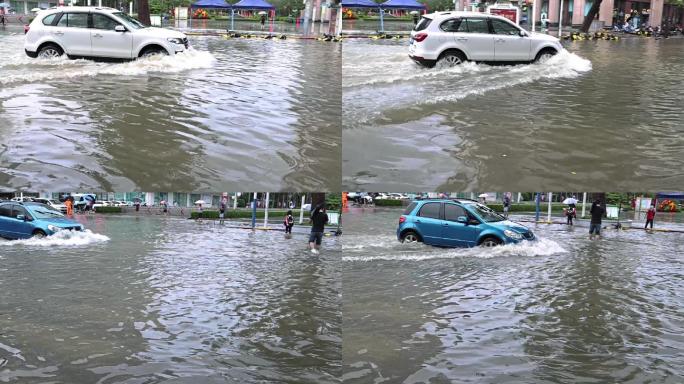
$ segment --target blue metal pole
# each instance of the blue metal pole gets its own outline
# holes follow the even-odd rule
[[[536,217],[535,221],[539,221],[540,217],[540,196],[541,196],[539,192],[535,193],[535,207]]]
[[[252,205],[252,228],[255,228],[256,224],[257,198],[256,200],[257,195],[258,194],[254,193],[254,197]]]
[[[383,19],[384,11],[381,7],[379,12],[380,16],[380,32],[383,33],[384,33],[384,21]]]

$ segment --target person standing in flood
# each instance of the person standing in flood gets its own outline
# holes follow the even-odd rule
[[[504,194],[503,201],[503,213],[505,218],[508,218],[509,216],[509,211],[511,203],[511,199],[508,194]]]
[[[224,197],[221,201],[219,208],[219,214],[220,224],[224,224],[224,220],[226,209],[226,207],[227,203],[225,198]]]
[[[294,225],[294,219],[292,214],[292,210],[288,210],[286,216],[284,220],[285,232],[286,234],[290,234],[292,233],[292,229]]]
[[[73,216],[73,199],[71,196],[67,196],[64,203],[67,209],[67,216]]]
[[[593,240],[596,235],[600,240],[601,235],[600,235],[602,223],[602,219],[605,212],[605,208],[604,208],[599,200],[595,200],[590,210],[591,217],[590,228],[590,240]]]
[[[655,205],[651,205],[647,212],[646,223],[644,229],[647,229],[650,223],[650,227],[652,231],[653,228],[654,220],[656,214],[656,210]]]
[[[321,245],[324,232],[325,223],[326,225],[329,220],[326,210],[325,203],[315,208],[311,216],[312,226],[309,242],[309,246],[312,253],[317,254],[319,253],[319,249]]]

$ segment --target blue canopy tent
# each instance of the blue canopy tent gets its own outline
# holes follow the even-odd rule
[[[420,3],[415,0],[388,0],[380,5],[380,13],[381,31],[384,31],[384,23],[383,19],[384,9],[425,9],[426,7],[424,4]]]
[[[680,192],[660,192],[656,194],[656,198],[659,199],[681,200],[684,200],[684,193]]]
[[[193,4],[190,4],[189,8],[190,28],[192,28],[192,7],[198,8],[213,9],[230,9],[231,5],[227,3],[223,0],[200,0]]]
[[[378,8],[381,17],[380,22],[380,31],[384,30],[383,29],[382,13],[382,9],[380,9],[380,4],[377,3],[371,0],[341,0],[341,7],[346,8]]]
[[[276,8],[265,0],[240,0],[237,4],[232,5],[231,18],[231,30],[233,30],[234,22],[234,15],[235,9],[252,10],[266,10],[274,12]]]

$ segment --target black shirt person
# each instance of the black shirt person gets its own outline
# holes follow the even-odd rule
[[[592,205],[590,212],[591,216],[590,231],[590,239],[593,239],[595,234],[600,239],[600,234],[603,216],[606,211],[605,210],[600,201],[596,200]]]
[[[312,223],[312,227],[310,236],[309,241],[309,246],[313,254],[314,253],[318,253],[322,240],[325,224],[327,224],[329,220],[328,216],[326,212],[326,208],[323,204],[323,206],[314,210],[311,217]]]

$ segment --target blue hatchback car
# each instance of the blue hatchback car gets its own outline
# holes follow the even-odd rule
[[[401,242],[423,242],[430,245],[444,247],[459,247],[492,246],[514,243],[535,239],[533,232],[523,225],[510,221],[486,206],[471,200],[454,200],[441,199],[414,201],[408,206],[399,220],[397,236]]]
[[[58,211],[44,204],[29,202],[2,202],[0,205],[0,237],[11,239],[24,239],[34,237],[43,237],[52,235],[58,231],[67,230],[83,231],[83,226],[79,223],[65,217]]]

